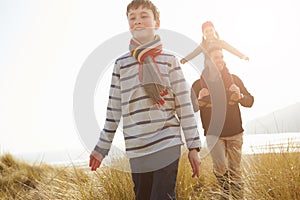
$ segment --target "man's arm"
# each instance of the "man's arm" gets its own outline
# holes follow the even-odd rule
[[[254,98],[246,88],[243,83],[241,79],[237,76],[236,75],[232,75],[233,79],[235,84],[239,87],[241,95],[242,96],[240,100],[239,101],[240,104],[245,107],[252,107],[252,106],[254,102]]]
[[[192,85],[191,92],[191,99],[193,107],[194,112],[200,111],[199,110],[198,95],[201,89],[200,79],[196,80]]]

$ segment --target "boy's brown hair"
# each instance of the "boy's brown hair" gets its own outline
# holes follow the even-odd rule
[[[152,10],[152,11],[154,15],[154,20],[159,20],[160,16],[160,14],[158,8],[149,0],[132,0],[132,1],[129,5],[128,3],[126,15],[127,17],[129,12],[132,9],[136,9],[141,6],[143,7],[141,8],[147,8],[151,10]]]

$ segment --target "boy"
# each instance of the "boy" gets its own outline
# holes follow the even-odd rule
[[[116,130],[120,121],[121,115],[123,120],[123,131],[126,148],[126,153],[129,158],[136,199],[176,199],[175,191],[175,187],[178,168],[178,164],[182,142],[180,131],[182,127],[189,152],[188,156],[193,172],[193,177],[199,176],[199,172],[200,160],[198,154],[200,150],[200,140],[189,94],[189,90],[186,83],[177,59],[172,55],[163,53],[162,46],[159,36],[154,33],[160,26],[158,10],[152,2],[148,0],[133,0],[127,7],[127,17],[132,37],[129,47],[130,52],[121,57],[116,60],[111,82],[110,95],[107,110],[107,116],[104,128],[100,134],[100,138],[90,156],[90,164],[91,170],[96,170],[100,165],[103,159],[108,153]]]

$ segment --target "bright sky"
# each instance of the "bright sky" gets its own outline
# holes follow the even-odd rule
[[[73,116],[73,94],[75,81],[83,63],[92,51],[104,42],[114,36],[128,30],[125,12],[129,0],[102,1],[96,0],[76,1],[72,0],[56,1],[46,0],[42,1],[36,0],[0,0],[0,52],[1,56],[0,63],[1,70],[0,77],[0,150],[13,153],[34,152],[42,152],[51,149],[72,149],[80,146],[80,140],[77,134]],[[250,109],[242,109],[245,126],[247,121],[300,101],[299,84],[300,86],[299,71],[300,22],[300,7],[297,0],[273,1],[250,0],[242,1],[229,0],[225,1],[219,0],[202,1],[192,0],[179,1],[153,0],[161,12],[161,28],[170,30],[183,34],[198,43],[202,42],[201,24],[205,21],[212,20],[221,38],[234,46],[250,58],[249,62],[244,61],[225,53],[225,59],[231,72],[238,74],[243,80],[247,88],[255,97],[255,105]],[[110,78],[109,70],[105,79],[101,80],[95,98],[99,104],[95,106],[96,113],[100,126],[104,123],[108,89]],[[192,83],[195,79],[194,73],[185,69],[186,78]]]

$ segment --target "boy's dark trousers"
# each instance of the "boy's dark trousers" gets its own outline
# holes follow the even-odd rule
[[[167,166],[161,169],[155,171],[142,173],[132,173],[132,179],[134,183],[134,189],[136,200],[175,200],[176,198],[175,190],[179,158]]]

